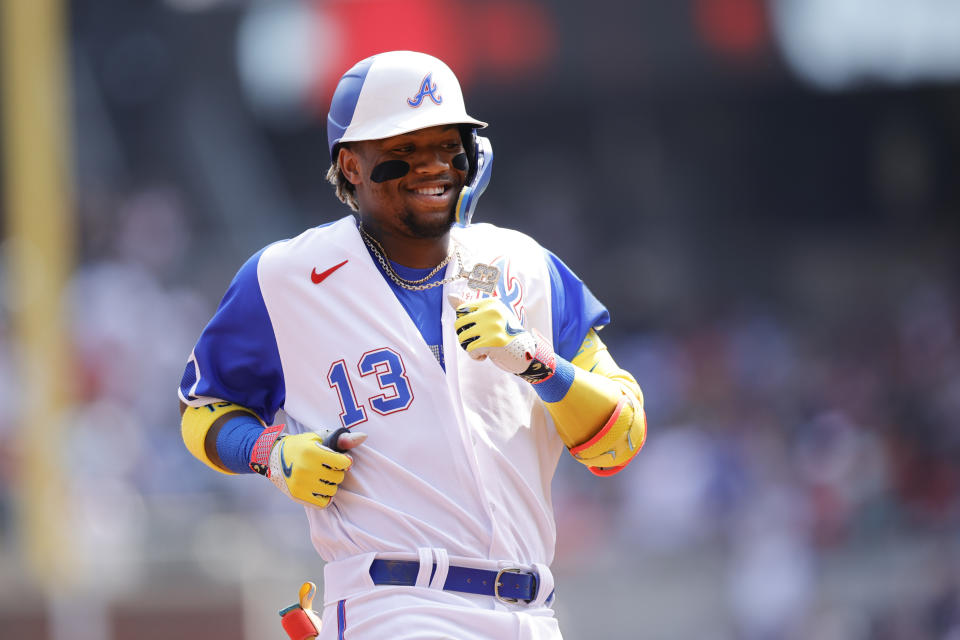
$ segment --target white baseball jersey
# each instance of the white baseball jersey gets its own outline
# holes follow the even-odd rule
[[[225,399],[252,409],[269,423],[281,406],[286,411],[291,432],[320,431],[345,426],[369,434],[366,443],[350,452],[355,462],[328,509],[306,508],[314,546],[327,562],[372,552],[413,552],[422,547],[444,548],[452,556],[548,564],[552,561],[556,537],[549,486],[563,445],[531,385],[485,361],[473,361],[456,342],[454,308],[444,301],[441,317],[444,369],[374,262],[360,236],[353,215],[265,248],[244,265],[196,346],[181,385],[181,400],[194,406]],[[571,360],[588,329],[608,323],[607,312],[575,276],[530,237],[484,223],[451,230],[468,267],[476,263],[495,264],[502,270],[497,292],[514,310],[525,327],[552,336],[558,353]],[[443,295],[469,293],[462,278],[443,287]],[[449,264],[448,277],[459,265]]]

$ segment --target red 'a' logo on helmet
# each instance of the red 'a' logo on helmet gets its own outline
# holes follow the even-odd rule
[[[407,102],[409,106],[415,108],[421,105],[425,97],[429,97],[435,104],[440,105],[442,102],[442,98],[437,92],[437,84],[432,82],[432,73],[428,73],[421,82],[418,93],[412,98],[408,98]]]

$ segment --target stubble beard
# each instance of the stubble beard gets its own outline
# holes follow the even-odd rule
[[[424,239],[433,239],[442,237],[449,232],[454,223],[455,213],[452,207],[446,218],[438,221],[425,222],[420,220],[410,211],[405,211],[401,221],[404,226],[413,237]]]

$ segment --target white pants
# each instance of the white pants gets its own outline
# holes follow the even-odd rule
[[[421,570],[416,586],[375,586],[369,574],[370,564],[374,558],[417,560],[417,556],[367,554],[327,564],[324,570],[324,593],[323,624],[318,640],[563,640],[553,610],[542,603],[553,590],[553,579],[547,567],[537,566],[541,586],[538,600],[528,605],[503,603],[490,596],[477,595],[441,590],[449,564],[496,570],[498,564],[453,558],[448,560],[443,550],[420,549]],[[438,566],[432,581],[430,575],[434,562]]]

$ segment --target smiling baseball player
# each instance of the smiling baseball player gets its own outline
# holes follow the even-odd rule
[[[617,473],[637,454],[647,434],[641,392],[632,376],[617,366],[595,331],[609,322],[607,311],[568,267],[528,236],[488,224],[470,224],[476,202],[489,180],[493,157],[490,142],[475,132],[487,125],[466,113],[458,80],[444,62],[419,52],[388,52],[365,59],[342,75],[327,117],[331,180],[340,199],[357,213],[261,249],[241,268],[191,355],[180,386],[183,440],[193,455],[218,472],[264,474],[287,496],[305,505],[314,546],[325,561],[321,638],[412,638],[503,639],[561,638],[551,607],[555,584],[550,570],[556,535],[550,495],[551,480],[564,447],[597,476]],[[283,407],[288,424],[267,427]]]

